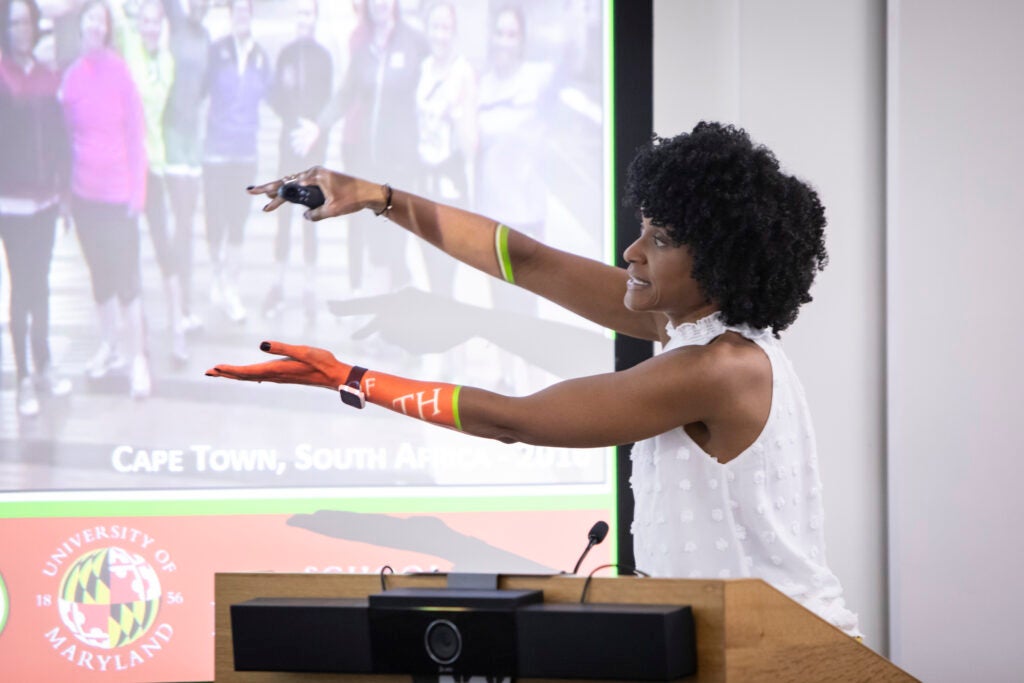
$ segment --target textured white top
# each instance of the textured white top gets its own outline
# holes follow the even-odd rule
[[[769,356],[773,377],[772,401],[768,420],[755,442],[725,465],[703,451],[681,427],[635,444],[632,451],[633,473],[630,480],[635,498],[633,531],[636,566],[654,576],[685,578],[761,578],[848,634],[859,637],[857,616],[845,607],[840,583],[826,564],[823,525],[822,491],[813,428],[803,389],[782,348],[768,330],[757,330],[744,326],[725,326],[717,312],[694,323],[666,327],[670,338],[662,352],[690,345],[704,345],[730,329],[753,341]]]

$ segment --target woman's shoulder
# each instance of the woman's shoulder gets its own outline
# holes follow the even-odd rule
[[[722,391],[741,391],[766,383],[770,385],[772,377],[771,362],[765,350],[756,342],[737,331],[727,330],[704,344],[686,345],[668,349],[657,357],[663,358],[667,366],[686,373],[699,372],[707,382]]]

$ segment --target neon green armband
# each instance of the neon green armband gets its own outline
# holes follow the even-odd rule
[[[499,223],[496,228],[495,233],[495,250],[501,274],[505,281],[511,284],[515,284],[511,260],[508,248],[508,243],[509,227]]]
[[[460,385],[456,385],[453,391],[452,400],[452,409],[453,425],[456,430],[461,432],[463,429],[461,423],[461,418],[459,408],[459,402],[462,386]]]

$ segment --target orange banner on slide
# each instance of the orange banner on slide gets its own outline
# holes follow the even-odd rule
[[[5,586],[6,622],[0,620],[0,679],[12,681],[155,681],[208,680],[213,679],[214,573],[251,571],[375,573],[388,564],[397,572],[477,570],[466,558],[482,558],[495,564],[493,571],[555,571],[570,569],[585,543],[587,530],[601,511],[471,512],[408,516],[322,510],[312,514],[167,517],[0,519],[0,594]],[[586,565],[591,567],[611,561],[609,543],[589,554]]]

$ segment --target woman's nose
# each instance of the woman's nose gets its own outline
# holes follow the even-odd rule
[[[639,249],[637,246],[640,241],[639,237],[624,250],[623,255],[624,260],[628,263],[632,263],[641,260],[641,254]]]

